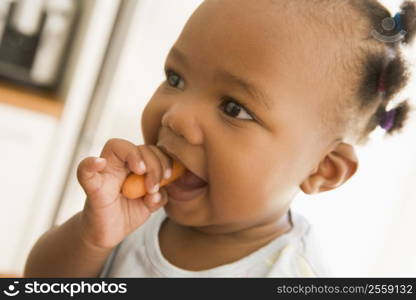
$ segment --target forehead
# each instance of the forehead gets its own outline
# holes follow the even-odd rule
[[[222,64],[233,63],[235,67],[248,68],[252,71],[274,69],[269,65],[272,61],[276,63],[284,58],[289,43],[284,40],[290,39],[290,33],[285,26],[280,26],[275,18],[264,16],[270,13],[260,5],[253,5],[253,3],[266,2],[262,0],[258,1],[232,0],[209,0],[203,2],[187,23],[177,43],[187,54],[197,58],[209,57],[210,61]]]
[[[189,62],[199,72],[203,68],[203,75],[214,73],[219,70],[224,70],[252,83],[269,98],[281,105],[295,104],[300,107],[304,106],[310,111],[323,104],[324,95],[328,95],[331,84],[323,73],[324,65],[328,62],[327,45],[323,39],[317,41],[316,36],[306,29],[304,23],[296,19],[296,14],[288,14],[283,7],[275,4],[287,1],[255,0],[205,0],[194,13],[188,21],[174,47],[180,50],[186,57]]]
[[[250,8],[243,8],[237,5],[238,1],[221,1],[212,0],[203,2],[187,23],[169,56],[177,61],[180,56],[174,49],[178,49],[186,58],[188,64],[199,68],[203,65],[204,73],[216,72],[216,74],[227,73],[246,80],[259,86],[267,84],[264,79],[270,79],[275,82],[283,82],[281,77],[285,75],[281,68],[285,58],[287,43],[283,42],[288,34],[285,30],[277,30],[277,26],[271,26],[270,22],[265,22],[262,16],[265,12],[254,6],[254,10]]]

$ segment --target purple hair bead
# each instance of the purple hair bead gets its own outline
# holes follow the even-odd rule
[[[380,126],[387,131],[388,131],[393,127],[397,111],[397,108],[396,108],[386,112],[385,113],[380,123]]]

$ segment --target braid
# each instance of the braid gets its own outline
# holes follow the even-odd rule
[[[367,17],[374,28],[372,35],[369,39],[377,42],[378,45],[372,48],[366,48],[364,54],[361,78],[358,89],[359,110],[372,112],[363,128],[360,129],[357,139],[357,144],[365,144],[368,139],[368,135],[379,125],[386,130],[387,135],[391,135],[402,129],[408,117],[410,106],[407,99],[391,110],[387,111],[386,108],[395,95],[405,87],[410,77],[408,67],[403,58],[400,48],[400,44],[409,45],[416,35],[416,3],[412,1],[405,1],[401,6],[401,12],[394,17],[393,19],[387,9],[376,0],[354,1],[350,4]],[[394,26],[389,28],[387,21],[393,21]],[[394,29],[393,34],[390,29]]]
[[[407,32],[402,42],[405,44],[411,44],[416,35],[416,5],[415,3],[410,1],[406,1],[401,5],[402,17],[402,24],[404,28],[405,28]]]

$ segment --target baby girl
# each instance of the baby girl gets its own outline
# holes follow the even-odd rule
[[[41,236],[30,253],[25,268],[25,277],[256,277],[328,276],[314,243],[310,225],[303,216],[291,211],[291,204],[298,193],[314,194],[337,189],[354,175],[359,165],[354,146],[365,144],[370,133],[380,125],[389,135],[401,130],[410,107],[404,100],[391,109],[386,109],[394,95],[404,87],[409,77],[400,46],[410,44],[416,32],[416,4],[406,0],[401,6],[401,11],[394,16],[376,0],[205,0],[191,16],[167,57],[165,65],[166,79],[157,89],[142,113],[142,132],[145,144],[137,145],[125,140],[113,139],[106,143],[99,158],[85,158],[78,166],[78,179],[86,194],[85,207],[65,223],[51,229]],[[144,175],[147,195],[136,199],[127,199],[119,191],[129,173]],[[181,178],[165,186],[159,186],[160,180],[171,177],[173,160],[183,163],[187,171]]]

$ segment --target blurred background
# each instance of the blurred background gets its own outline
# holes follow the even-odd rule
[[[27,255],[38,237],[55,224],[61,224],[83,207],[85,197],[76,179],[76,166],[86,156],[98,156],[105,142],[112,137],[125,138],[137,144],[143,144],[140,125],[141,112],[157,87],[164,78],[163,66],[166,55],[178,36],[187,19],[203,0],[0,0],[0,274],[21,276]],[[332,276],[372,276],[377,277],[416,276],[416,217],[416,194],[413,189],[416,176],[416,138],[416,117],[413,112],[403,133],[389,139],[384,139],[382,130],[377,129],[368,145],[357,150],[360,161],[359,171],[348,183],[336,190],[312,196],[300,194],[295,201],[293,209],[307,217],[316,229],[324,259],[332,269]],[[409,85],[397,98],[399,102],[409,95],[416,102],[416,83],[414,75]],[[393,15],[398,11],[401,1],[383,0]],[[404,50],[414,73],[415,47]]]

